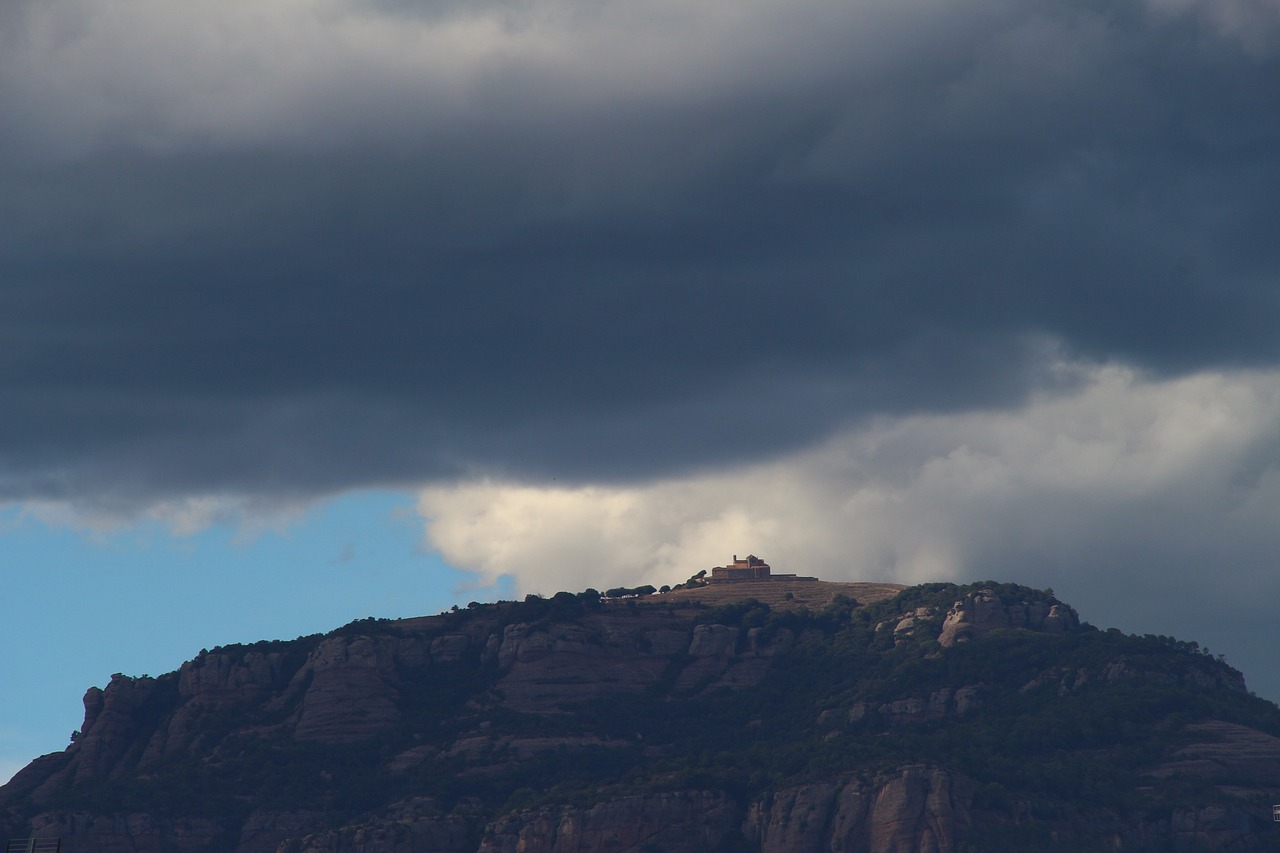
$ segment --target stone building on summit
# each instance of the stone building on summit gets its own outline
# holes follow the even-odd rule
[[[739,559],[735,553],[733,562],[725,566],[716,567],[711,570],[710,583],[782,580],[817,580],[812,577],[799,577],[794,574],[773,574],[770,565],[754,555],[749,555],[744,559]]]
[[[771,579],[771,566],[753,555],[749,555],[744,559],[739,559],[735,553],[733,560],[729,565],[712,568],[710,582],[765,580]]]

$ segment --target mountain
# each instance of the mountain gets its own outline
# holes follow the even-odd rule
[[[1010,584],[896,586],[795,580],[702,586],[695,580],[673,592],[608,598],[594,591],[467,607],[430,618],[357,621],[328,634],[204,650],[177,671],[154,678],[114,675],[106,688],[86,692],[84,725],[66,751],[38,758],[0,790],[0,827],[11,837],[61,837],[68,853],[228,852],[247,853],[556,853],[904,851],[1280,850],[1280,824],[1271,823],[1270,804],[1280,801],[1280,708],[1248,693],[1241,674],[1187,641],[1094,629],[1051,593]]]

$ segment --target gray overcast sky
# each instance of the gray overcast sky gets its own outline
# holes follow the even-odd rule
[[[245,507],[297,506],[362,487],[420,490],[428,543],[464,569],[582,588],[609,548],[673,573],[703,553],[755,547],[835,575],[925,579],[989,577],[1073,588],[1084,615],[1094,580],[1149,599],[1146,624],[1195,639],[1231,623],[1243,661],[1260,667],[1275,636],[1263,599],[1275,600],[1280,268],[1280,7],[1269,0],[865,0],[589,0],[9,1],[0,6],[0,500],[120,519],[199,499]],[[496,542],[574,571],[542,574],[466,537],[466,524]],[[737,488],[772,494],[747,506],[724,499]],[[613,500],[625,508],[604,528],[595,514]],[[1229,578],[1215,598],[1191,577]]]

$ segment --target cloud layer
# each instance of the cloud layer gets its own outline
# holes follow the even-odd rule
[[[435,0],[193,0],[180,6],[160,0],[10,0],[0,11],[0,501],[95,528],[145,516],[182,532],[224,518],[280,518],[330,494],[375,486],[419,489],[430,542],[456,564],[536,590],[679,580],[740,550],[823,577],[915,580],[996,577],[1051,584],[1097,621],[1154,630],[1172,624],[1245,650],[1275,595],[1280,292],[1280,7],[1263,0],[893,0],[833,4],[819,0]]]
[[[1012,407],[1065,381],[1052,370],[1064,357],[1129,363],[1163,376],[1276,363],[1279,185],[1280,15],[1266,2],[1013,0],[828,3],[527,0],[419,4],[377,0],[8,3],[0,13],[0,225],[0,394],[0,499],[47,499],[134,513],[168,500],[249,495],[289,502],[352,488],[478,476],[618,485],[791,455],[877,417]]]
[[[431,545],[453,564],[478,567],[487,580],[510,576],[519,592],[681,582],[697,569],[726,563],[732,551],[760,553],[778,569],[835,580],[885,580],[903,582],[1006,580],[1051,587],[1099,626],[1198,638],[1246,670],[1255,689],[1280,697],[1268,642],[1280,580],[1275,570],[1280,541],[1275,512],[1280,505],[1280,372],[1208,373],[1154,382],[1121,367],[1095,367],[1073,393],[1040,397],[1013,411],[895,417],[844,433],[794,456],[727,472],[622,487],[538,488],[487,481],[426,490],[419,501]]]

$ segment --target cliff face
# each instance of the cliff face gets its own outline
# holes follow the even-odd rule
[[[489,606],[417,620],[358,622],[323,637],[215,649],[158,678],[113,677],[105,690],[88,690],[82,734],[66,751],[36,760],[0,791],[0,816],[12,836],[62,837],[69,851],[303,853],[682,851],[955,851],[968,849],[1276,849],[1267,806],[1280,795],[1280,709],[1248,695],[1238,674],[1183,642],[1092,630],[1052,595],[1017,587],[932,585],[880,601],[837,600],[820,614],[744,602],[711,608],[685,598],[602,602],[588,594]]]

